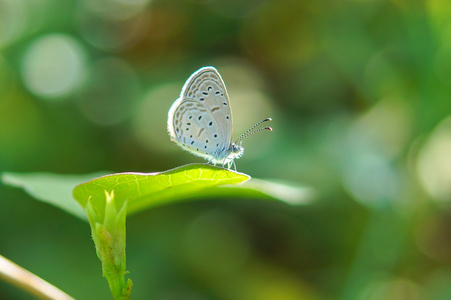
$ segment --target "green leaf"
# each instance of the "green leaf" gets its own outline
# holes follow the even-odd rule
[[[117,200],[118,209],[126,199],[129,199],[127,214],[134,213],[156,205],[191,199],[207,198],[230,197],[279,200],[290,204],[303,204],[309,202],[314,196],[311,189],[292,184],[282,183],[272,180],[249,179],[248,175],[224,169],[201,164],[193,164],[159,173],[122,173],[103,176],[106,172],[102,172],[80,175],[64,175],[45,173],[31,173],[27,174],[11,173],[2,173],[2,179],[5,184],[22,188],[30,195],[39,200],[60,208],[82,219],[87,220],[84,209],[88,198],[91,196],[94,205],[104,206],[104,190],[110,191],[114,189]]]
[[[265,180],[253,178],[239,185],[230,185],[220,186],[203,190],[196,195],[196,198],[227,197],[232,197],[247,198],[276,200],[281,201],[291,205],[300,205],[309,203],[314,199],[315,194],[312,188],[308,187],[303,187],[296,184],[278,180]]]
[[[106,173],[98,173],[79,175],[65,175],[45,173],[30,173],[26,174],[12,173],[3,173],[1,180],[7,185],[23,188],[29,195],[41,201],[60,208],[65,211],[82,219],[87,220],[87,218],[83,208],[73,199],[72,192],[75,186]]]
[[[224,169],[202,164],[194,164],[181,167],[164,172],[158,173],[125,173],[113,174],[94,179],[75,188],[73,194],[76,199],[84,208],[89,198],[94,207],[101,213],[105,208],[105,191],[110,193],[114,190],[117,205],[121,207],[126,198],[128,201],[128,207],[127,214],[138,212],[152,206],[179,201],[186,199],[193,198],[199,195],[206,196],[206,189],[215,187],[220,185],[240,183],[251,178],[248,175]]]

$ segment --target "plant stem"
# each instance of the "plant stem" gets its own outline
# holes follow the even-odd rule
[[[109,193],[105,190],[105,206],[94,207],[90,199],[87,201],[86,211],[91,228],[92,235],[96,249],[96,252],[102,264],[103,276],[107,279],[112,295],[115,300],[126,300],[130,298],[132,283],[129,278],[125,283],[126,265],[126,255],[125,251],[126,241],[126,218],[127,202],[126,200],[118,210],[115,203],[114,190]]]
[[[32,294],[41,299],[73,300],[73,298],[49,283],[32,273],[0,255],[0,277],[6,281]]]

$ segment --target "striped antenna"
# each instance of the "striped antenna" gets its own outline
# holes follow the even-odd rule
[[[258,126],[264,122],[268,121],[272,121],[272,119],[270,117],[259,122],[253,126],[248,130],[241,135],[235,142],[235,145],[238,141],[239,142],[245,138],[251,135],[261,131],[264,130],[268,130],[272,131],[272,128],[270,127],[261,128],[252,132],[251,132],[254,128]]]

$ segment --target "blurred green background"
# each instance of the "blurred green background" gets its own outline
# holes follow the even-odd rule
[[[149,172],[166,170],[183,164],[203,161],[178,148],[169,138],[166,129],[167,113],[189,75],[202,66],[215,65],[226,83],[232,104],[235,137],[263,118],[272,117],[273,133],[263,132],[244,140],[245,156],[236,162],[238,170],[255,177],[287,180],[316,189],[316,200],[309,205],[295,206],[259,200],[213,199],[158,207],[129,218],[127,225],[127,267],[134,282],[133,299],[243,300],[342,299],[451,299],[451,1],[447,0],[216,0],[169,1],[147,0],[0,0],[0,171],[21,172],[87,173],[101,170]],[[0,185],[0,253],[78,299],[111,299],[95,251],[88,224],[55,208],[36,201],[22,191]],[[0,299],[29,299],[29,295],[0,281]]]

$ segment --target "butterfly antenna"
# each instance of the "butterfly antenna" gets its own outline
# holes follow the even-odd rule
[[[272,131],[272,129],[271,127],[267,127],[256,130],[252,132],[251,131],[256,127],[263,123],[264,122],[273,120],[270,117],[259,122],[253,126],[248,130],[241,135],[235,142],[235,143],[239,142],[245,138],[251,135],[261,131],[264,130],[268,130]]]

